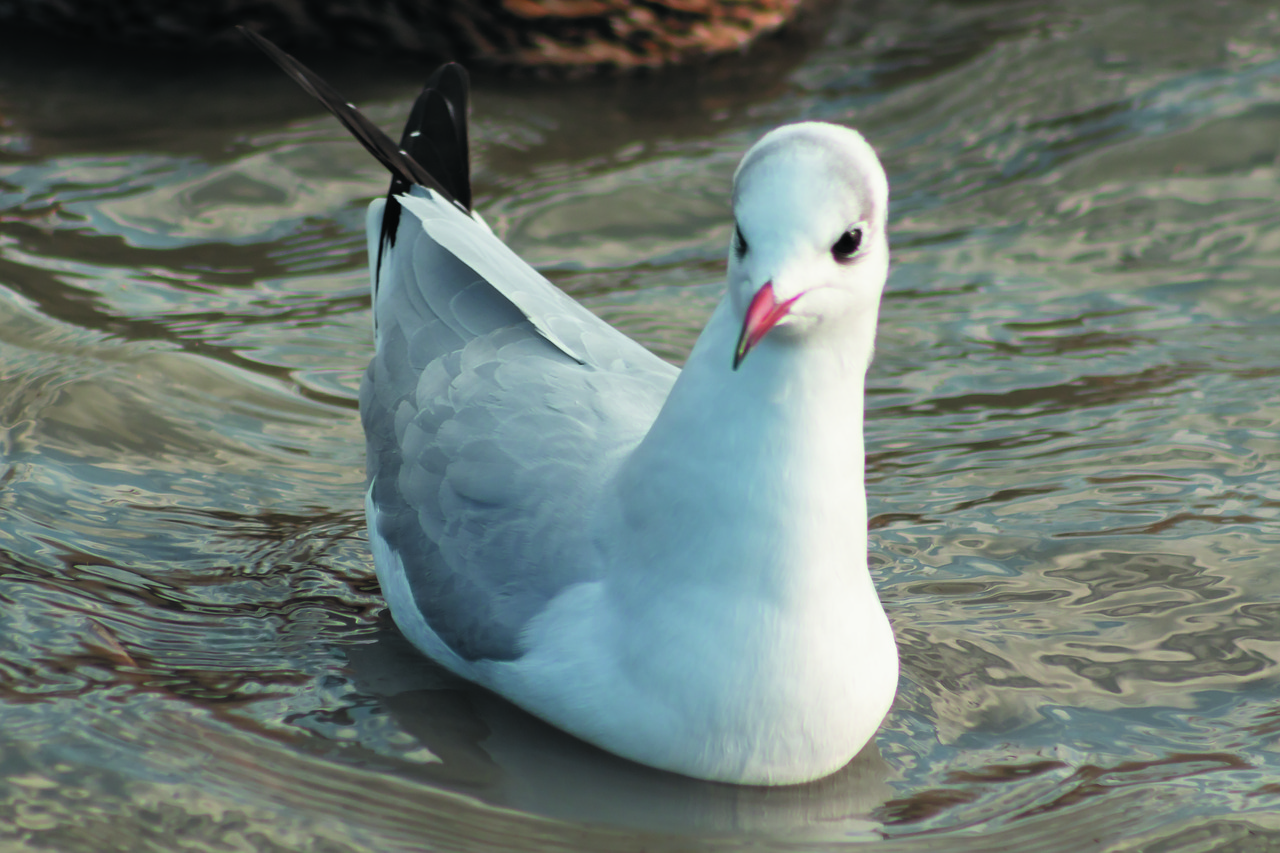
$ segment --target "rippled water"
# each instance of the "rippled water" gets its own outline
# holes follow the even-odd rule
[[[811,786],[766,790],[698,783],[631,766],[562,736],[415,657],[387,626],[362,531],[363,448],[354,398],[370,343],[361,225],[363,204],[385,186],[381,170],[262,59],[169,61],[0,37],[0,832],[9,850],[806,849],[869,841],[887,850],[1255,850],[1280,841],[1280,229],[1280,13],[1272,1],[975,2],[856,3],[818,14],[813,30],[712,68],[632,81],[560,84],[479,79],[475,103],[479,207],[504,237],[570,292],[669,359],[682,359],[718,295],[728,235],[727,186],[735,161],[755,137],[780,122],[813,116],[856,124],[881,151],[893,184],[895,258],[870,385],[868,439],[873,568],[903,653],[902,691],[874,746],[842,773]],[[319,68],[388,127],[400,124],[425,69],[352,60]]]

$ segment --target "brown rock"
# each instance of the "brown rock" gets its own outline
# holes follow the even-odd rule
[[[411,53],[434,59],[456,59],[502,66],[545,68],[653,68],[739,50],[761,36],[779,29],[797,14],[804,0],[429,0],[205,0],[199,3],[175,3],[163,0],[0,0],[0,26],[13,21],[76,37],[186,49],[196,46],[240,43],[232,27],[242,23],[289,49],[352,47],[371,51]]]

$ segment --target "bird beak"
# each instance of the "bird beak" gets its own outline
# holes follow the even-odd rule
[[[750,350],[755,347],[774,325],[788,313],[793,303],[799,298],[799,294],[781,303],[777,302],[771,282],[767,282],[755,295],[747,308],[743,326],[734,354],[733,369],[737,369]]]

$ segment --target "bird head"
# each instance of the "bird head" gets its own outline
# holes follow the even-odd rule
[[[735,173],[733,199],[735,227],[730,249],[728,278],[729,296],[742,326],[732,359],[735,371],[766,336],[786,347],[849,331],[849,321],[869,318],[873,328],[888,268],[887,219],[889,182],[871,146],[856,131],[824,122],[805,122],[777,128],[749,149]]]

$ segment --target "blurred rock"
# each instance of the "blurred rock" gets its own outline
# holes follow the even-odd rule
[[[209,0],[199,3],[177,3],[167,0],[0,0],[0,25],[23,24],[73,37],[178,49],[242,45],[233,27],[242,23],[288,49],[341,48],[413,54],[433,59],[456,59],[512,68],[584,69],[588,70],[653,68],[736,51],[792,20],[806,0],[431,0]]]

